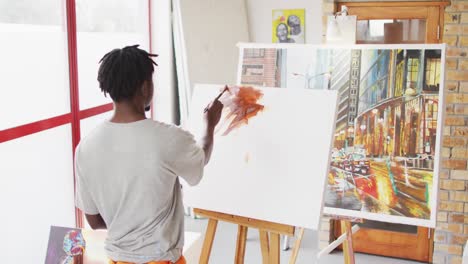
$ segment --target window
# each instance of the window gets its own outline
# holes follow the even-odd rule
[[[395,97],[404,95],[403,94],[403,89],[404,65],[404,61],[400,61],[402,62],[399,62],[396,68],[395,79]]]
[[[357,42],[360,44],[383,43],[406,43],[410,44],[417,43],[424,43],[426,32],[426,19],[370,19],[368,20],[361,20],[357,21]]]
[[[85,109],[94,107],[105,104],[111,103],[110,97],[104,97],[99,88],[97,77],[99,62],[103,55],[115,48],[122,48],[125,46],[139,44],[142,49],[149,50],[148,27],[148,6],[146,1],[106,0],[76,0],[76,11],[78,58],[79,84],[80,109]]]
[[[30,0],[14,1],[0,0],[0,36],[2,45],[0,51],[0,87],[8,90],[8,96],[0,96],[0,112],[5,113],[0,119],[0,130],[25,124],[68,113],[70,109],[70,102],[66,100],[69,96],[69,88],[65,20],[61,0],[38,1]],[[58,100],[51,100],[46,104],[38,98],[58,98]],[[23,107],[18,107],[19,102]]]
[[[430,58],[426,59],[426,67],[425,80],[426,84],[425,88],[428,90],[437,90],[439,86],[440,80],[440,70],[439,72],[441,62],[440,58]]]
[[[60,1],[54,0],[39,1],[31,0],[18,0],[14,1],[8,0],[0,0],[0,24],[11,24],[36,26],[43,25],[52,25],[61,26],[63,22],[62,18],[63,16]]]
[[[251,48],[248,48],[244,49],[244,58],[263,58],[265,55],[265,49],[257,49]]]
[[[2,210],[15,217],[2,217],[2,227],[8,226],[2,230],[1,256],[8,263],[36,263],[44,261],[50,225],[71,226],[75,225],[75,209],[73,201],[72,137],[69,119],[70,107],[70,95],[66,27],[65,22],[64,1],[60,0],[0,0],[0,37],[1,41],[0,58],[0,86],[3,93],[0,97],[0,133],[9,130],[5,142],[5,133],[1,133],[0,156],[1,192]],[[61,125],[49,128],[55,121]],[[14,139],[8,139],[8,134],[14,135]]]
[[[264,70],[264,69],[263,65],[243,65],[242,68],[242,74],[245,76],[263,76]]]
[[[407,87],[416,88],[417,88],[418,79],[419,65],[419,59],[417,58],[408,58],[407,69]]]
[[[80,32],[97,32],[108,33],[112,32],[119,33],[141,33],[147,23],[146,5],[144,1],[132,2],[134,1],[116,0],[76,0],[77,30]],[[146,23],[142,23],[143,20]]]

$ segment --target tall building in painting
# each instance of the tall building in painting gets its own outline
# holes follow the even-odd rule
[[[359,95],[360,80],[361,68],[361,50],[351,50],[351,58],[349,84],[349,108],[347,120],[348,124],[348,128],[347,132],[350,134],[348,138],[351,144],[354,140],[354,121],[357,116],[358,109]]]
[[[245,48],[244,52],[242,68],[241,81],[242,84],[246,84],[263,86],[272,87],[281,87],[281,72],[280,74],[282,60],[280,59],[285,56],[280,56],[281,50],[273,49],[269,49]]]
[[[337,90],[339,99],[338,104],[334,146],[337,148],[346,148],[353,145],[354,137],[354,120],[357,114],[359,85],[360,81],[360,74],[361,52],[360,50],[337,49],[332,51],[332,56],[330,69],[330,76],[329,89]]]
[[[313,65],[309,65],[308,69],[306,70],[305,83],[304,87],[308,89],[329,89],[332,67],[331,63],[332,51],[328,49],[318,49],[315,53],[315,57]]]
[[[440,51],[428,50],[362,50],[362,66],[358,113],[355,123],[356,137],[356,144],[363,144],[369,156],[374,157],[390,156],[399,157],[413,157],[430,156],[434,154],[436,129],[437,123],[438,97],[440,78]],[[433,164],[426,164],[429,168]]]
[[[351,50],[347,49],[337,49],[332,51],[330,83],[330,90],[338,90],[338,102],[336,122],[335,137],[335,147],[341,148],[345,147],[345,142],[347,131],[347,116],[349,109],[349,84],[350,62],[350,54]]]

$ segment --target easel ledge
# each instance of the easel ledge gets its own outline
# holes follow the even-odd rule
[[[231,223],[241,225],[252,228],[255,228],[268,231],[277,233],[283,235],[293,236],[295,231],[295,227],[293,226],[282,224],[251,218],[239,216],[206,210],[202,209],[194,208],[194,213],[197,215],[203,216],[207,218]]]

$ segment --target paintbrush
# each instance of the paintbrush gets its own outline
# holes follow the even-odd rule
[[[223,92],[229,91],[229,87],[226,85],[224,89],[213,101],[213,102],[220,99],[220,97],[225,93]],[[204,114],[205,113],[208,111],[208,107],[207,106],[204,110]]]

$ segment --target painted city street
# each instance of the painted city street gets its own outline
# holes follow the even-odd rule
[[[354,167],[355,173],[351,167],[344,168],[343,162],[336,162],[332,165],[329,176],[325,205],[337,208],[348,209],[374,213],[383,213],[401,216],[412,216],[424,219],[430,219],[430,211],[427,204],[429,192],[432,181],[432,175],[427,171],[404,167],[405,160],[397,161],[377,159],[369,161],[368,173],[362,173],[358,168]]]

